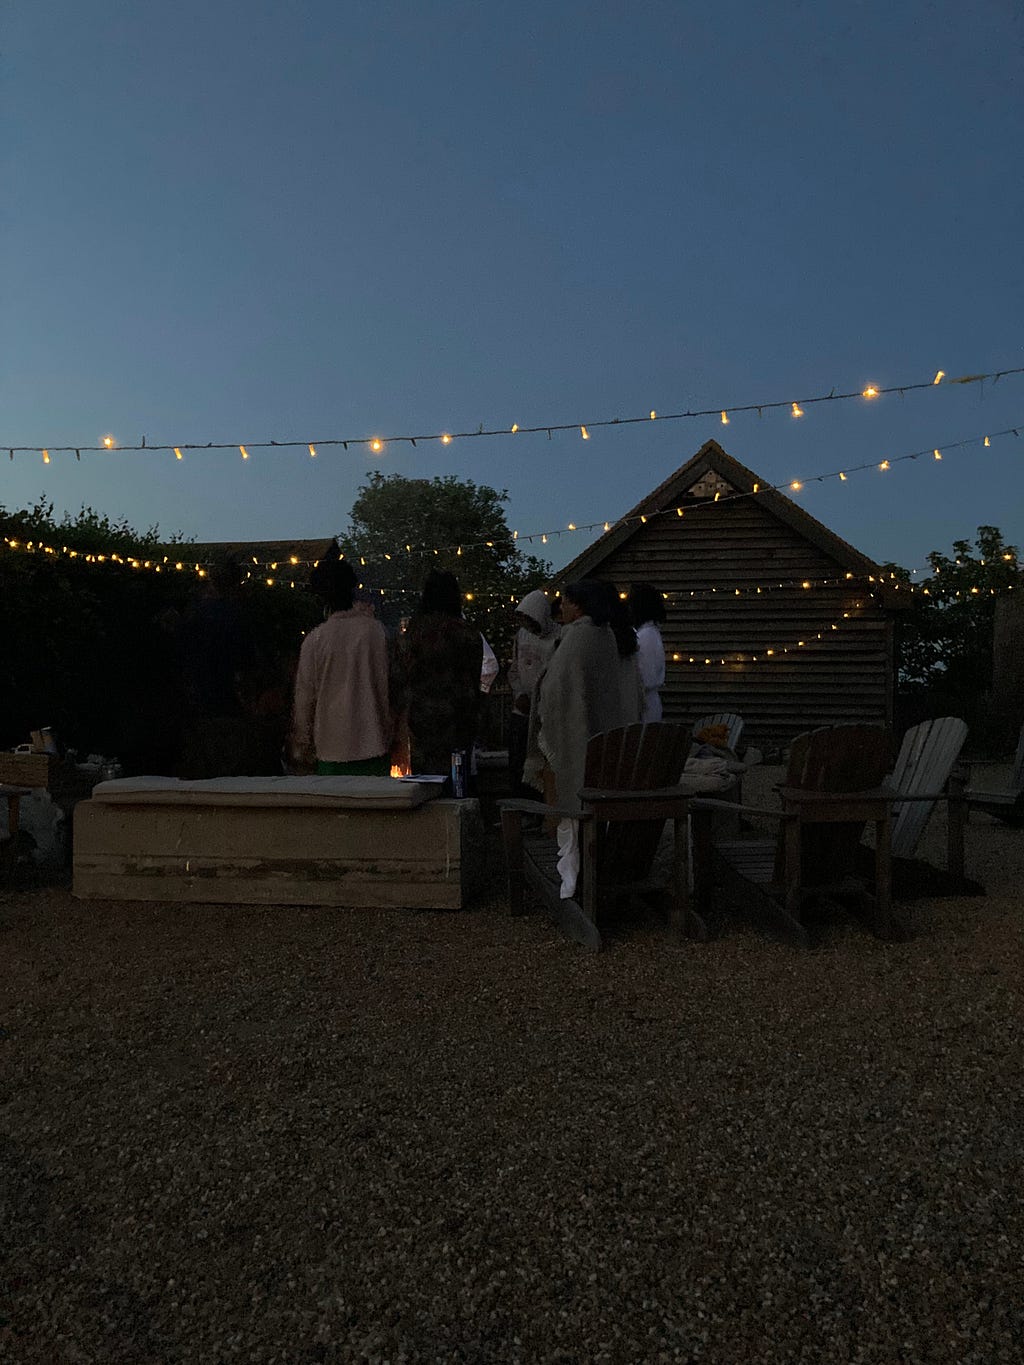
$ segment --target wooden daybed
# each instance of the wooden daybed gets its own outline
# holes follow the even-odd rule
[[[73,895],[83,899],[171,900],[197,902],[309,904],[352,907],[461,908],[476,890],[482,868],[482,835],[477,801],[440,799],[437,786],[380,777],[300,777],[228,778],[188,781],[154,776],[100,783],[75,814]]]

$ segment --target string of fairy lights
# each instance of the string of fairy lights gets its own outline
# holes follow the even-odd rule
[[[990,448],[994,440],[1020,436],[1021,424],[1015,427],[862,464],[774,484],[753,482],[749,490],[718,491],[685,507],[680,505],[601,522],[574,524],[548,531],[523,534],[513,531],[513,542],[547,544],[552,537],[601,529],[605,533],[674,516],[682,517],[769,492],[788,494],[802,490],[807,484],[832,480],[846,482],[851,475],[873,471],[885,474],[895,465],[929,456],[939,462],[948,453],[972,447]],[[37,539],[2,536],[0,542],[7,550],[80,560],[87,564],[116,565],[138,571],[192,573],[204,579],[213,565],[172,555],[140,556],[113,551],[84,551],[64,544],[56,546]],[[247,570],[246,579],[267,585],[297,587],[295,570],[309,568],[315,561],[292,555],[265,562],[252,555],[253,570]],[[799,585],[802,589],[825,585],[832,580],[772,579],[756,582],[715,584],[686,591],[690,597],[713,594],[758,595]],[[457,558],[467,551],[493,547],[494,541],[479,541],[460,545],[395,547],[381,556],[386,562],[401,559],[403,552],[408,556],[449,554]],[[482,599],[506,600],[508,593],[475,590],[464,594],[466,602]],[[887,579],[892,588],[929,593],[926,588],[901,582],[891,573]],[[382,596],[417,595],[418,589],[397,587],[379,590]],[[367,567],[366,556],[360,556],[360,567]]]
[[[953,385],[997,383],[1003,378],[1024,373],[1024,366],[948,377],[943,369],[937,370],[933,378],[887,386],[872,384],[840,392],[820,393],[797,399],[790,397],[660,413],[653,407],[644,415],[563,422],[501,425],[481,423],[474,431],[439,431],[417,434],[355,436],[302,439],[164,444],[148,444],[145,435],[137,445],[120,442],[111,434],[104,435],[98,445],[16,445],[1,443],[13,461],[15,454],[38,454],[47,465],[55,454],[74,454],[79,461],[82,454],[117,450],[129,452],[172,453],[177,461],[184,461],[186,452],[236,450],[246,463],[254,450],[306,449],[311,459],[323,448],[365,448],[378,455],[384,453],[388,445],[437,442],[443,445],[466,440],[546,433],[549,439],[556,433],[576,431],[582,440],[590,440],[593,431],[656,421],[669,422],[713,417],[726,426],[738,415],[753,413],[760,415],[785,408],[793,419],[805,417],[807,408],[823,404],[856,400],[873,401],[891,394],[901,395]]]

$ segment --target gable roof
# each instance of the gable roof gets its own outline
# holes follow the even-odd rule
[[[717,474],[741,494],[750,494],[758,484],[757,503],[847,570],[863,574],[881,574],[878,565],[735,459],[713,439],[706,442],[695,455],[647,495],[594,543],[554,575],[553,582],[564,583],[596,573],[603,562],[644,528],[640,517],[658,514],[668,507],[685,506],[689,490],[707,474]]]

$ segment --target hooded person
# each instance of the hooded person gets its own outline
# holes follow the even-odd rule
[[[558,645],[536,689],[530,719],[525,782],[554,796],[554,804],[565,810],[580,810],[579,793],[583,786],[588,741],[597,734],[637,722],[641,714],[642,696],[633,656],[623,655],[609,616],[610,601],[606,587],[591,579],[566,586],[562,607],[563,627]],[[574,896],[579,872],[578,818],[561,816],[557,828],[562,899]],[[624,636],[622,648],[628,649],[629,641]]]
[[[384,628],[361,606],[353,605],[358,586],[355,573],[335,542],[311,572],[310,586],[325,603],[325,621],[306,635],[301,648],[294,690],[290,760],[295,767],[314,767],[322,775],[389,775],[392,720],[389,698],[388,648]]]
[[[550,603],[544,591],[534,590],[526,595],[516,608],[515,621],[518,628],[513,643],[513,653],[508,672],[508,682],[513,697],[509,729],[509,767],[512,793],[524,796],[533,795],[532,791],[524,788],[522,777],[526,757],[530,710],[534,689],[552,656],[560,634],[560,627],[552,618]]]

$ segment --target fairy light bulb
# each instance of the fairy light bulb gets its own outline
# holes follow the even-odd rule
[[[802,489],[803,485],[799,480],[795,480],[790,483],[791,490],[795,491],[799,491]]]
[[[177,460],[181,461],[183,458],[183,456],[180,448],[174,446],[174,454]]]
[[[726,411],[722,410],[720,415],[721,425],[728,425],[730,421]]]
[[[940,368],[937,372],[933,381],[933,385],[937,385],[941,383],[942,380],[945,376],[945,371]]]
[[[847,481],[847,476],[844,472],[840,471],[838,476],[840,480],[844,482]]]
[[[862,392],[862,397],[869,400],[878,397],[879,391],[876,386],[869,384]]]
[[[383,450],[383,442],[380,438],[374,437],[370,443],[370,448],[373,452],[378,453]]]
[[[590,440],[590,435],[588,430],[585,425],[581,425],[580,430],[581,436],[583,440]]]
[[[880,471],[886,471],[891,468],[889,460],[886,459],[881,462],[878,467]]]
[[[452,439],[451,435],[448,433],[443,433],[441,436],[441,443],[447,445],[451,443]]]
[[[570,531],[576,531],[577,527],[575,523],[569,522],[566,528]]]
[[[937,448],[933,450],[933,456],[936,461],[941,461],[943,457],[940,451]]]
[[[113,436],[109,434],[102,437],[102,445],[107,449],[113,448],[115,444],[115,440]]]
[[[657,415],[656,411],[652,409],[650,412],[650,420],[656,420]]]
[[[986,435],[982,444],[987,448],[990,447],[990,438]]]
[[[309,454],[311,458],[316,458],[317,452],[315,447],[312,443],[308,443],[308,448]]]
[[[756,494],[759,490],[760,486],[758,482],[755,482],[752,487],[752,493]]]
[[[50,464],[51,462],[50,456],[48,450],[44,449],[42,452],[42,459],[44,464]]]
[[[511,427],[511,433],[514,434],[519,431],[519,423],[513,423]]]
[[[243,460],[249,460],[249,453],[244,445],[240,445],[239,448]]]
[[[793,401],[791,409],[791,415],[795,418],[803,417],[804,412],[797,402]]]
[[[610,523],[606,520],[603,524],[603,530],[606,532],[610,531],[611,527]]]

